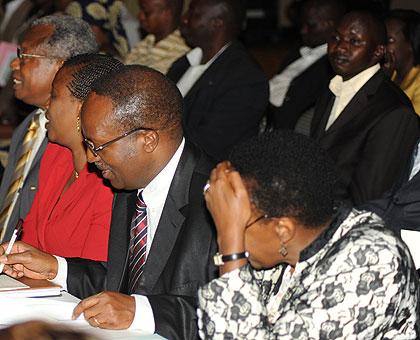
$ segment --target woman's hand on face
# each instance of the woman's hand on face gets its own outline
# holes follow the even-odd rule
[[[205,198],[208,208],[211,213],[217,229],[219,239],[223,237],[230,238],[244,235],[245,228],[251,217],[251,205],[248,193],[240,174],[232,168],[230,162],[225,161],[218,164],[216,168],[212,170],[209,181],[210,187],[205,193]]]

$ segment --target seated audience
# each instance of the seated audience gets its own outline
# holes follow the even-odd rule
[[[107,53],[123,60],[128,52],[128,43],[125,32],[123,28],[120,20],[123,3],[117,0],[80,0],[70,2],[66,8],[65,13],[75,17],[80,18],[87,22],[90,26],[95,34],[96,39],[98,43],[100,51]]]
[[[345,15],[339,24],[328,45],[328,56],[336,75],[330,82],[329,90],[324,93],[317,103],[311,127],[311,136],[318,141],[334,160],[339,174],[339,180],[336,187],[336,194],[339,199],[347,199],[357,204],[381,197],[385,191],[389,189],[396,180],[401,171],[401,165],[406,163],[419,135],[419,121],[406,95],[382,71],[379,64],[385,52],[386,32],[384,24],[367,12],[352,12]]]
[[[93,33],[86,22],[79,19],[61,15],[52,15],[35,20],[27,30],[19,47],[19,56],[12,61],[11,65],[15,96],[24,102],[38,107],[18,126],[13,135],[10,148],[7,166],[1,182],[0,191],[0,242],[9,240],[16,224],[19,219],[24,219],[31,208],[34,197],[38,189],[38,180],[40,161],[47,144],[45,125],[45,109],[47,108],[50,96],[52,82],[57,71],[62,65],[63,61],[79,54],[97,52],[97,46]],[[35,117],[40,118],[35,121]]]
[[[204,197],[217,227],[219,251],[216,263],[220,265],[221,277],[210,282],[199,290],[200,335],[204,339],[389,339],[418,339],[420,335],[418,327],[419,303],[419,280],[407,247],[394,233],[384,227],[382,220],[375,214],[342,205],[334,208],[334,175],[333,164],[323,149],[305,136],[287,131],[280,131],[253,138],[234,149],[229,162],[220,163],[213,171]]]
[[[149,34],[144,38],[130,51],[125,60],[125,64],[141,64],[155,69],[166,74],[173,62],[189,51],[190,49],[186,44],[178,28],[179,27],[183,6],[183,0],[140,0],[139,5],[140,9],[139,14],[140,26]]]
[[[388,39],[387,46],[387,50],[390,55],[391,63],[394,70],[392,77],[393,82],[397,83],[410,99],[417,114],[420,115],[420,14],[412,10],[393,10],[387,15],[385,20]]]
[[[65,62],[56,75],[52,85],[51,97],[46,115],[47,120],[46,127],[49,142],[41,159],[39,177],[39,188],[31,208],[24,221],[22,241],[34,246],[43,251],[60,256],[87,258],[106,262],[108,253],[107,249],[113,197],[112,191],[94,170],[88,170],[85,147],[83,143],[79,114],[83,103],[89,93],[91,85],[98,78],[121,67],[121,63],[111,57],[99,55],[79,55]]]
[[[257,134],[260,122],[268,101],[268,82],[260,67],[254,62],[241,43],[236,40],[244,21],[245,10],[242,0],[192,0],[189,9],[181,25],[181,30],[188,44],[194,48],[191,52],[176,61],[168,72],[168,77],[176,82],[184,98],[185,106],[183,120],[183,124],[186,137],[198,145],[215,159],[224,159],[233,145],[248,137]]]
[[[194,339],[198,337],[196,312],[198,287],[213,279],[217,275],[212,259],[216,251],[215,230],[204,204],[202,189],[213,166],[203,152],[184,139],[181,125],[182,97],[174,84],[157,71],[138,65],[129,65],[98,80],[83,105],[81,116],[82,129],[88,149],[88,161],[95,163],[114,188],[127,190],[116,193],[114,202],[107,263],[75,258],[57,258],[21,242],[16,242],[11,255],[0,257],[0,262],[7,262],[4,272],[15,277],[25,275],[35,278],[54,278],[72,294],[85,299],[79,303],[74,312],[76,318],[82,313],[91,326],[112,329],[127,328],[141,330],[146,333],[157,333],[168,339]],[[0,249],[0,255],[4,254],[5,244]]]
[[[276,128],[286,128],[293,129],[301,116],[306,112],[313,109],[318,98],[327,87],[330,80],[334,75],[327,56],[327,43],[338,21],[345,12],[344,2],[340,0],[305,0],[302,5],[300,23],[301,27],[300,32],[303,46],[290,62],[288,66],[270,80],[270,100],[269,113],[271,124]]]

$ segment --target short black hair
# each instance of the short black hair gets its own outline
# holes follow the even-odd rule
[[[92,84],[98,79],[113,71],[120,69],[124,65],[119,61],[110,56],[102,54],[83,54],[74,57],[68,60],[63,64],[62,68],[70,68],[74,69],[71,80],[67,87],[72,95],[76,98],[82,101],[86,99],[92,88]]]
[[[277,130],[256,136],[234,147],[229,158],[234,168],[245,178],[250,180],[252,184],[250,196],[256,207],[270,217],[292,217],[307,227],[318,227],[327,222],[333,214],[334,202],[334,188],[336,181],[336,176],[333,163],[325,151],[314,141],[305,136],[286,130]]]
[[[127,65],[116,71],[108,74],[93,84],[93,91],[98,95],[110,98],[113,104],[113,116],[109,118],[114,120],[116,124],[116,128],[120,130],[128,130],[140,127],[152,128],[158,130],[171,130],[174,136],[179,137],[182,135],[181,118],[183,108],[181,95],[175,84],[158,71],[142,65]]]
[[[386,14],[384,18],[385,22],[391,20],[397,20],[401,25],[402,32],[405,38],[410,44],[413,52],[415,66],[420,64],[420,13],[413,10],[401,9],[395,9],[397,10],[392,10]]]

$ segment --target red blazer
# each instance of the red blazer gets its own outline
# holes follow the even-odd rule
[[[86,166],[75,181],[60,198],[63,189],[69,177],[73,175],[74,167],[70,150],[66,148],[53,143],[49,143],[40,163],[39,188],[30,211],[24,222],[22,240],[46,252],[63,257],[78,257],[101,261],[107,261],[109,232],[111,217],[113,194],[110,188],[104,185],[102,179],[94,172],[89,172]]]

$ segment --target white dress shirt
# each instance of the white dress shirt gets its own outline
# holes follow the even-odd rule
[[[173,178],[185,145],[185,139],[183,139],[177,150],[163,170],[143,189],[139,189],[139,191],[143,190],[142,196],[147,207],[147,222],[148,226],[147,235],[146,258],[148,256],[157,228],[170,187]],[[136,301],[136,311],[134,319],[129,329],[141,331],[152,335],[155,331],[155,322],[152,308],[146,296],[133,294]],[[62,286],[66,291],[67,287],[67,264],[66,259],[56,256],[58,263],[58,272],[56,278],[52,281]]]
[[[201,65],[201,61],[203,56],[203,52],[201,48],[197,47],[192,50],[188,52],[186,56],[191,66],[190,66],[179,80],[177,86],[181,93],[184,98],[196,82],[202,75],[211,65],[226,49],[230,44],[230,42],[221,48],[207,63]]]
[[[270,96],[269,100],[271,104],[279,108],[283,103],[287,92],[293,79],[295,78],[303,72],[327,53],[327,44],[323,44],[314,48],[310,48],[305,46],[300,49],[300,53],[301,57],[293,62],[289,65],[280,73],[271,78],[269,82]]]
[[[347,81],[343,81],[342,77],[338,75],[331,79],[329,86],[330,90],[336,96],[325,130],[327,130],[332,125],[342,112],[351,100],[362,87],[378,72],[380,68],[380,64],[375,64],[356,75]]]
[[[34,115],[39,114],[39,126],[31,152],[26,163],[25,164],[23,172],[23,179],[21,182],[20,188],[17,190],[12,201],[10,209],[8,211],[8,215],[3,225],[7,226],[9,222],[10,218],[15,206],[20,193],[21,189],[25,182],[25,180],[30,170],[35,157],[42,143],[46,136],[46,130],[45,125],[47,121],[45,114],[45,110],[39,108]],[[29,129],[30,121],[28,127]],[[23,141],[23,136],[22,139]]]

